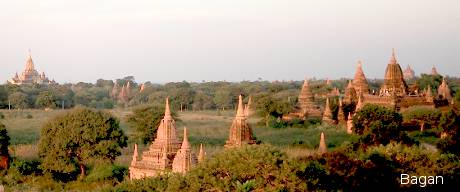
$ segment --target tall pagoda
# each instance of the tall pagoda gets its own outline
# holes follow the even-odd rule
[[[395,52],[394,48],[393,50],[392,55],[386,69],[384,80],[384,83],[381,89],[381,94],[391,95],[395,94],[396,95],[404,95],[408,92],[408,87],[405,81],[404,82],[404,77],[400,66],[396,59]]]
[[[26,62],[25,70],[24,70],[19,76],[17,72],[14,77],[7,81],[9,82],[9,83],[17,85],[21,85],[26,84],[24,85],[39,84],[55,84],[54,80],[50,81],[48,77],[47,78],[44,72],[40,74],[35,68],[34,62],[33,62],[31,54],[29,49],[29,53]]]
[[[358,61],[358,63],[355,74],[353,82],[353,85],[356,92],[369,93],[369,86],[366,78],[362,69],[362,61]]]
[[[240,94],[239,98],[237,111],[236,116],[232,123],[230,130],[229,137],[224,147],[227,148],[237,147],[241,146],[245,144],[256,144],[256,140],[253,137],[253,135],[251,127],[247,121],[247,117],[245,113],[242,97]]]
[[[134,153],[136,157],[135,159],[133,155],[133,161],[129,169],[130,179],[140,179],[142,178],[156,176],[168,171],[173,170],[173,161],[178,153],[183,154],[188,150],[187,146],[188,140],[184,138],[185,144],[182,144],[184,150],[181,149],[181,142],[178,140],[175,121],[172,117],[170,110],[169,104],[169,100],[166,98],[165,114],[157,130],[157,134],[155,139],[148,149],[142,153],[142,158],[139,160],[137,157],[137,147]],[[187,137],[186,131],[184,137]]]
[[[197,158],[195,154],[191,151],[191,147],[188,140],[187,130],[188,129],[184,127],[184,131],[183,140],[181,147],[174,158],[173,162],[172,167],[173,172],[184,173],[185,173],[191,169],[193,165],[197,164],[198,159]]]
[[[450,89],[445,79],[446,78],[443,78],[442,82],[438,88],[438,98],[443,99],[447,99],[445,100],[451,101],[452,99],[452,97]]]

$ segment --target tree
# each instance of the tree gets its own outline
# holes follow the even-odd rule
[[[156,136],[156,130],[160,123],[160,122],[164,115],[164,107],[160,107],[159,105],[149,105],[147,106],[141,106],[134,109],[132,114],[130,114],[127,118],[128,123],[130,127],[136,130],[135,136],[137,140],[145,144],[152,142]],[[174,111],[172,114],[175,119],[176,117]]]
[[[421,74],[421,76],[416,82],[417,86],[422,90],[426,89],[429,85],[432,89],[436,90],[438,88],[442,81],[443,77],[440,75],[439,75]]]
[[[87,166],[93,163],[112,163],[121,153],[122,147],[127,147],[127,138],[119,126],[119,121],[108,113],[84,108],[77,108],[69,112],[53,119],[44,124],[42,128],[41,134],[38,146],[39,150],[39,155],[42,159],[42,170],[54,173],[75,173],[78,169],[81,177],[85,177]]]
[[[40,108],[52,108],[56,107],[57,98],[56,97],[54,93],[50,91],[43,91],[41,92],[40,92],[36,100],[36,106]]]
[[[443,114],[440,121],[439,126],[447,136],[440,141],[439,142],[437,146],[440,149],[444,152],[452,153],[455,154],[460,155],[460,113],[454,109],[450,109],[448,112]]]
[[[4,169],[8,168],[9,158],[8,148],[9,144],[10,138],[7,133],[7,131],[5,127],[1,122],[0,124],[0,169]]]
[[[411,108],[403,114],[404,118],[410,121],[415,121],[420,125],[420,129],[422,132],[425,128],[425,124],[429,124],[431,128],[431,126],[436,126],[439,122],[441,115],[441,114],[440,110],[436,109],[429,108],[423,107],[413,107],[415,108]]]
[[[401,141],[408,142],[405,134],[401,131],[402,117],[400,114],[395,111],[382,106],[367,104],[353,116],[353,131],[358,134],[362,136],[360,142],[365,145],[377,145],[381,144],[385,145],[392,141]]]
[[[27,102],[27,98],[25,94],[20,92],[14,92],[16,93],[12,93],[8,98],[11,103],[12,104],[14,108],[19,109],[23,109],[27,108],[28,104]]]
[[[223,110],[225,110],[225,108],[231,105],[232,100],[232,96],[231,91],[229,86],[224,86],[226,87],[222,87],[216,91],[214,98],[214,102],[217,106]]]
[[[292,107],[289,102],[290,101],[277,99],[273,98],[270,94],[260,94],[254,99],[257,101],[256,104],[257,113],[264,118],[265,118],[265,124],[267,128],[269,125],[269,121],[270,117],[280,118],[284,114],[288,113],[289,111]]]

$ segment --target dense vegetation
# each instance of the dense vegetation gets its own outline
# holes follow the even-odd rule
[[[353,116],[354,134],[348,135],[343,125],[325,125],[318,119],[281,121],[282,115],[290,112],[297,101],[297,96],[302,82],[210,82],[196,83],[180,82],[161,85],[146,83],[142,92],[132,76],[116,80],[119,86],[130,82],[131,94],[127,103],[121,103],[112,93],[113,82],[109,80],[98,80],[96,84],[85,83],[45,86],[36,85],[28,86],[0,85],[0,107],[7,109],[9,102],[14,109],[36,108],[46,110],[3,110],[0,114],[0,120],[6,124],[6,129],[0,124],[0,155],[9,152],[12,157],[10,169],[0,171],[0,185],[4,185],[7,190],[44,190],[151,191],[206,191],[355,191],[436,190],[449,191],[460,181],[459,137],[460,113],[458,107],[438,109],[414,108],[399,112],[375,105],[367,105]],[[186,124],[190,131],[190,143],[195,147],[204,142],[208,155],[205,162],[198,165],[185,175],[170,174],[138,181],[129,181],[127,175],[134,142],[147,144],[154,138],[157,126],[164,113],[164,99],[169,96],[175,115],[180,130]],[[238,94],[252,95],[257,112],[250,120],[255,134],[262,144],[234,150],[222,150],[232,118]],[[401,173],[416,175],[440,175],[444,177],[444,185],[400,185],[399,177]],[[310,85],[319,105],[324,105],[324,96],[335,87],[343,89],[347,80],[338,80],[329,85],[320,80],[313,80]],[[425,75],[415,81],[421,87],[431,85],[434,91],[441,78]],[[316,153],[321,132],[326,133],[326,143],[329,152],[322,155]],[[331,109],[336,117],[338,109],[338,98],[334,96],[331,100]],[[449,83],[458,102],[460,98],[457,83]],[[80,105],[100,109],[115,108],[111,110],[99,110],[79,107],[71,110],[49,110],[63,108],[68,109]],[[372,88],[379,87],[379,81],[369,81]],[[346,112],[350,111],[354,106],[344,106]],[[457,82],[459,79],[449,78],[449,82]],[[140,145],[141,152],[148,145]]]
[[[42,160],[41,165],[42,170],[50,173],[63,174],[71,174],[79,171],[80,177],[84,177],[88,166],[94,164],[112,163],[117,156],[121,155],[121,148],[127,147],[127,138],[119,127],[119,121],[107,113],[83,108],[77,108],[63,115],[49,121],[43,126],[39,143],[39,154]]]

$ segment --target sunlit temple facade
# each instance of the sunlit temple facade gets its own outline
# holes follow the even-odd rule
[[[49,80],[48,76],[47,78],[44,72],[40,73],[35,69],[34,63],[31,56],[30,51],[26,61],[26,65],[24,70],[19,76],[17,72],[12,79],[8,80],[8,84],[9,83],[17,85],[22,85],[41,84],[55,84],[55,80]]]

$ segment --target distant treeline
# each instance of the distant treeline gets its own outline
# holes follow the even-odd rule
[[[148,82],[142,84],[135,81],[134,76],[128,76],[114,81],[101,79],[97,80],[96,83],[87,83],[81,82],[74,84],[50,85],[16,85],[8,84],[0,85],[0,109],[20,109],[33,108],[37,109],[52,108],[71,108],[79,105],[102,109],[109,109],[117,107],[132,107],[145,104],[162,105],[166,97],[169,97],[173,108],[177,110],[207,110],[218,109],[225,110],[234,108],[239,94],[256,97],[262,94],[269,95],[276,99],[285,100],[292,104],[296,104],[299,91],[303,81],[253,81],[231,82],[220,81],[218,82],[174,82],[163,84],[155,84]],[[335,88],[340,89],[342,95],[349,79],[332,80],[330,84],[326,84],[326,80],[311,79],[310,83],[312,91],[318,98],[323,98]],[[420,78],[407,82],[410,84],[416,84],[421,90],[429,84],[435,91],[442,80],[442,76],[435,76],[422,74]],[[460,98],[459,92],[460,78],[447,78],[454,96]],[[378,90],[383,80],[373,79],[369,79],[370,90]],[[125,93],[121,93],[122,88],[126,86]],[[115,83],[118,88],[114,90]]]

